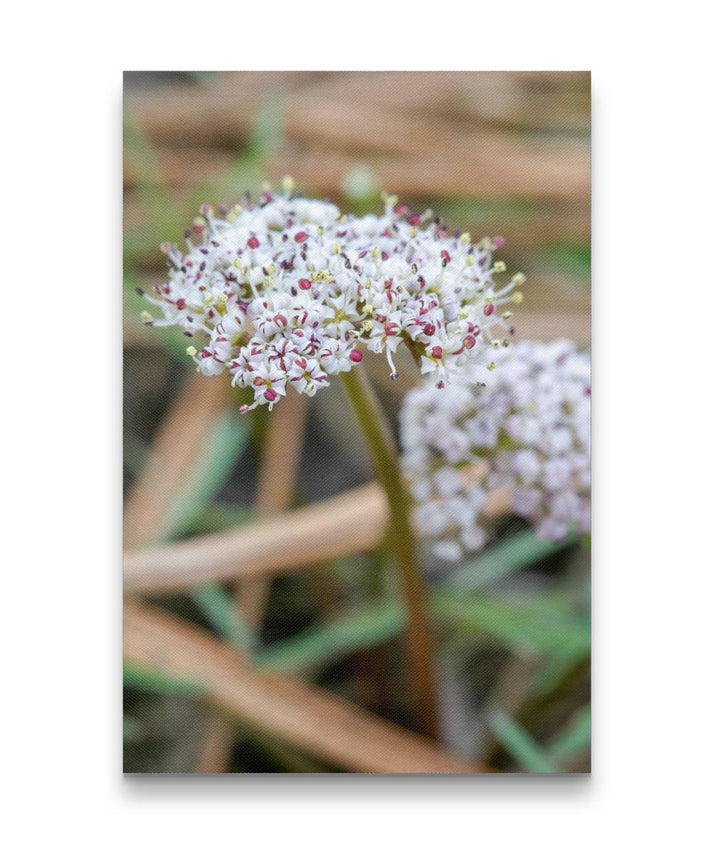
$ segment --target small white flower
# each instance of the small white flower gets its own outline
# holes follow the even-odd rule
[[[206,205],[187,234],[187,251],[163,244],[168,261],[169,279],[146,299],[163,312],[161,318],[148,317],[145,322],[159,326],[177,325],[193,340],[188,352],[201,372],[212,376],[229,369],[233,384],[254,389],[256,404],[272,406],[290,385],[306,396],[329,384],[329,377],[351,370],[362,358],[361,346],[386,355],[393,377],[397,373],[392,355],[406,342],[424,374],[431,373],[439,384],[469,361],[485,362],[489,343],[510,330],[500,307],[518,298],[511,293],[520,280],[516,277],[498,286],[495,281],[505,266],[492,260],[492,251],[502,245],[501,239],[484,239],[474,246],[466,236],[451,236],[436,217],[415,214],[388,198],[382,215],[344,216],[330,202],[290,197],[292,182],[287,180],[283,196],[266,192],[259,203],[240,204],[218,216]]]
[[[417,504],[415,522],[422,533],[433,541],[438,556],[459,558],[464,550],[480,550],[487,536],[482,522],[489,487],[511,485],[514,512],[533,521],[540,537],[558,541],[572,531],[590,531],[590,358],[566,339],[548,343],[520,342],[511,349],[498,350],[493,371],[481,364],[468,363],[440,389],[426,382],[407,394],[401,414],[401,436],[403,447],[403,466]],[[480,481],[471,477],[474,470],[484,473]]]

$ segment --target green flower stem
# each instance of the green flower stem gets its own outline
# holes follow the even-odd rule
[[[413,534],[408,513],[409,503],[401,476],[396,445],[386,419],[363,367],[359,365],[341,375],[348,396],[370,451],[376,473],[386,493],[390,512],[389,533],[392,550],[400,578],[407,616],[407,635],[406,640],[410,673],[418,707],[420,730],[432,738],[438,738],[438,720],[434,654],[422,575],[418,562]]]

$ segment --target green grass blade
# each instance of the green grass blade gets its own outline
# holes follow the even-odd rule
[[[123,124],[123,154],[126,167],[136,187],[147,216],[148,227],[155,249],[165,240],[179,240],[183,234],[183,226],[172,203],[161,175],[152,146],[132,117],[126,111]]]
[[[591,741],[591,706],[588,704],[576,712],[569,723],[553,740],[548,747],[548,752],[556,761],[561,761],[572,756],[588,747]]]
[[[503,641],[513,650],[525,650],[552,653],[583,653],[589,651],[590,641],[589,622],[584,618],[560,612],[555,609],[543,610],[529,600],[525,602],[514,602],[502,598],[458,593],[451,590],[442,590],[433,596],[433,605],[435,616],[459,629],[476,634],[480,632]]]
[[[192,697],[199,697],[205,695],[205,687],[200,683],[192,680],[170,675],[159,669],[126,661],[123,666],[123,684],[127,688],[156,693],[180,695]]]
[[[271,90],[265,94],[261,101],[250,135],[246,151],[247,157],[262,160],[266,158],[276,151],[280,145],[284,134],[284,112],[285,108],[281,94],[278,90]]]
[[[258,641],[252,629],[247,623],[228,592],[218,583],[210,583],[194,589],[191,593],[191,597],[201,610],[205,618],[218,633],[241,651],[248,652],[257,647]]]
[[[256,519],[256,512],[249,506],[240,506],[224,502],[212,502],[207,506],[198,512],[186,526],[183,532],[183,536],[198,535],[224,531],[233,528],[243,526]]]
[[[527,530],[500,541],[497,545],[490,547],[479,556],[466,563],[450,576],[448,583],[459,589],[471,589],[485,587],[516,571],[545,559],[576,543],[577,537],[571,536],[559,542],[554,542],[540,539],[532,530]]]
[[[541,747],[527,731],[514,720],[502,711],[498,709],[491,712],[488,722],[491,731],[502,746],[526,772],[535,773],[557,773],[561,771],[548,756]]]
[[[128,716],[123,716],[123,743],[136,743],[142,738],[143,732],[142,723],[137,718]]]
[[[225,413],[220,415],[208,433],[200,455],[193,469],[189,474],[181,490],[171,503],[166,520],[166,531],[170,539],[184,533],[198,513],[204,509],[229,476],[246,445],[249,437],[249,426],[247,421],[238,417],[236,413]]]
[[[554,655],[538,672],[534,678],[531,689],[532,698],[543,699],[560,686],[563,682],[576,668],[582,662],[588,658],[590,648],[586,651],[565,652]]]
[[[403,611],[400,603],[382,603],[350,610],[337,618],[298,634],[288,640],[276,643],[257,655],[256,664],[260,667],[287,672],[305,671],[325,666],[351,653],[378,645],[393,639],[401,632],[404,625]]]
[[[442,591],[431,595],[432,612],[438,622],[454,628],[467,629],[475,635],[479,633],[506,643],[512,649],[540,651],[566,655],[568,651],[585,655],[589,646],[589,631],[584,621],[558,611],[544,612],[534,604],[529,606],[492,598]],[[404,613],[400,602],[385,602],[352,609],[333,619],[273,645],[258,654],[256,662],[260,667],[289,672],[312,670],[326,666],[351,653],[385,643],[401,634],[405,625]]]

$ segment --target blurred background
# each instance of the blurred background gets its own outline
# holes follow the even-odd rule
[[[127,73],[124,81],[124,413],[125,547],[139,554],[148,546],[240,531],[271,515],[336,496],[373,480],[368,461],[338,383],[311,401],[292,395],[269,416],[263,407],[241,420],[237,415],[238,399],[227,381],[197,377],[181,334],[142,326],[143,301],[134,290],[163,280],[162,240],[180,244],[201,203],[232,203],[289,173],[303,194],[329,197],[350,212],[380,211],[380,191],[393,192],[416,210],[432,207],[453,229],[506,238],[501,258],[528,277],[516,323],[517,338],[550,339],[566,335],[585,347],[590,341],[590,74],[585,72],[347,72]],[[424,557],[428,578],[450,596],[456,579],[475,580],[462,612],[443,617],[439,631],[444,746],[450,753],[507,772],[589,771],[589,543],[575,539],[549,546],[538,541],[521,521],[504,514],[494,543],[458,569]],[[345,703],[347,717],[368,710],[411,731],[415,725],[406,689],[400,626],[381,611],[395,596],[385,548],[380,538],[370,549],[344,551],[340,544],[329,561],[304,563],[301,548],[294,567],[244,586],[211,579],[183,591],[142,591],[143,607],[174,613],[191,649],[190,624],[254,665],[301,682],[311,709],[318,687]],[[366,770],[374,763],[340,747],[329,747],[298,725],[273,726],[273,717],[233,705],[197,680],[197,664],[159,655],[150,613],[125,632],[134,652],[125,662],[125,772],[316,772]],[[384,358],[366,360],[393,426],[404,394],[419,378],[411,360],[399,363],[399,381],[390,382]]]

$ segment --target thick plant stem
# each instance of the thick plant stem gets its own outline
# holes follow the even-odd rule
[[[355,366],[352,370],[341,375],[346,391],[371,453],[375,470],[387,496],[390,512],[389,534],[393,553],[400,577],[407,615],[407,627],[406,636],[410,671],[419,713],[419,725],[424,734],[434,738],[438,738],[438,718],[434,656],[424,590],[424,584],[417,557],[413,534],[408,513],[408,500],[401,476],[396,445],[384,414],[362,366]]]

